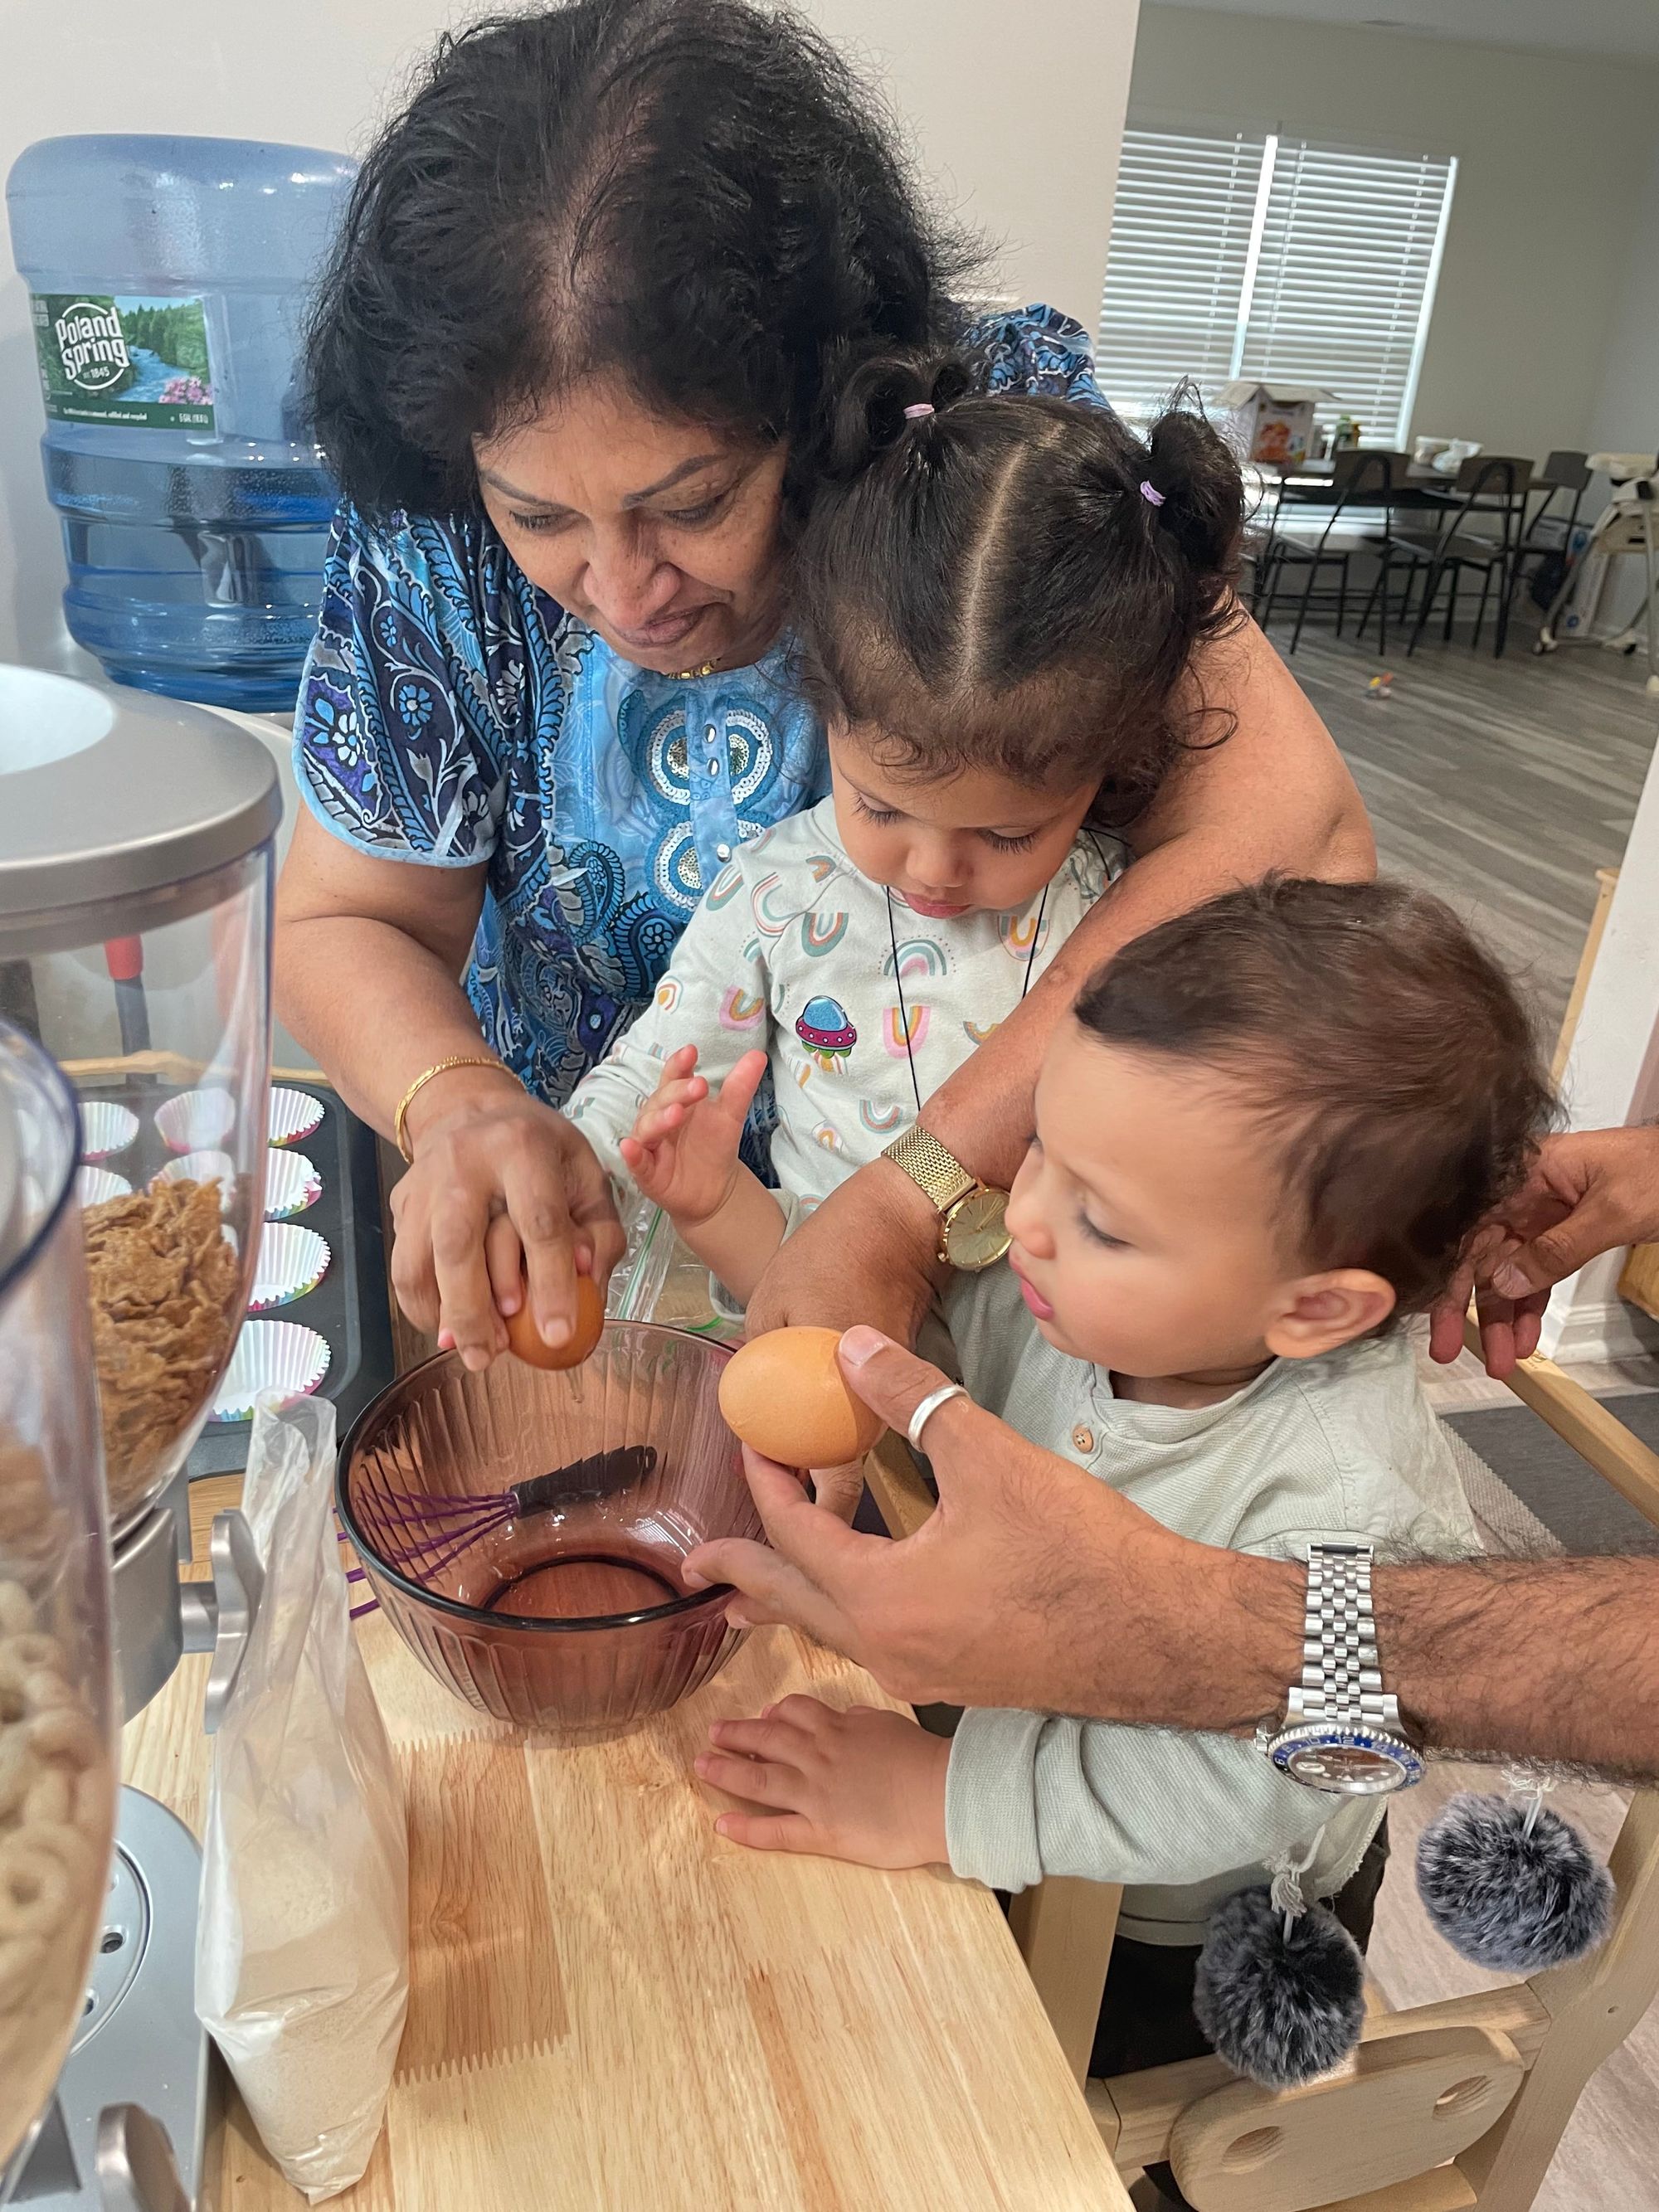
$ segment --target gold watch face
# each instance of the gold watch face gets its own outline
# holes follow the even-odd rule
[[[1004,1222],[1008,1194],[978,1185],[949,1209],[944,1218],[941,1233],[941,1254],[949,1265],[965,1272],[979,1272],[1005,1257],[1012,1241]]]

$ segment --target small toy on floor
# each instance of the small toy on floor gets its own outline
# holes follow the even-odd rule
[[[1366,698],[1374,701],[1387,701],[1392,698],[1393,672],[1383,672],[1369,678],[1366,687]]]

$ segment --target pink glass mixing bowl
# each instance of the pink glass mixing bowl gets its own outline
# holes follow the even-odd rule
[[[387,1617],[430,1672],[471,1705],[506,1721],[574,1743],[626,1733],[700,1687],[743,1640],[724,1619],[728,1588],[686,1590],[679,1572],[685,1555],[708,1538],[762,1534],[737,1443],[719,1414],[716,1386],[729,1350],[657,1325],[608,1322],[595,1352],[577,1369],[546,1373],[506,1355],[483,1373],[469,1373],[454,1353],[441,1354],[401,1376],[361,1414],[341,1448],[337,1487],[340,1517]]]

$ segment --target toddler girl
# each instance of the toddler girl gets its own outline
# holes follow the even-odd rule
[[[790,1222],[902,1133],[927,1097],[1013,1007],[1133,850],[1136,822],[1180,747],[1207,731],[1183,683],[1193,647],[1237,619],[1231,581],[1243,510],[1239,473],[1225,447],[1199,417],[1172,412],[1141,443],[1110,413],[1040,398],[976,395],[960,364],[870,363],[851,380],[830,470],[798,551],[796,619],[806,679],[827,723],[833,796],[744,844],[712,884],[679,942],[652,1006],[577,1089],[568,1111],[613,1172],[625,1166],[706,1264],[745,1301]],[[738,1139],[757,1088],[769,1071],[776,1091],[773,1193],[738,1161]],[[685,732],[688,774],[701,773],[700,732]]]

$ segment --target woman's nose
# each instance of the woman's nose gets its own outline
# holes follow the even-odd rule
[[[598,534],[588,552],[587,592],[596,610],[615,627],[624,629],[641,629],[664,612],[672,602],[680,582],[679,571],[671,563],[659,560],[651,544],[630,531]]]

